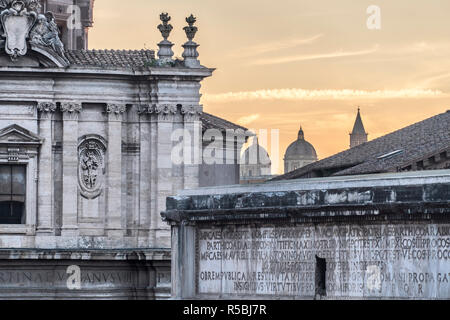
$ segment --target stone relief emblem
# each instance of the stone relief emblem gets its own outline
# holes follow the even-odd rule
[[[58,56],[63,63],[68,66],[69,62],[65,57],[64,46],[59,36],[60,32],[52,13],[48,12],[44,15],[38,13],[37,9],[41,7],[39,0],[0,0],[0,35],[5,40],[0,39],[0,46],[5,48],[6,53],[10,55],[11,59],[15,62],[21,56],[26,55],[29,43],[37,47],[41,47],[45,51],[54,52],[49,55]],[[39,50],[33,47],[32,50]]]
[[[39,5],[36,0],[25,0],[21,1],[17,0],[2,0],[0,3],[0,7],[2,10],[0,15],[0,19],[2,27],[2,37],[6,38],[5,45],[5,50],[14,62],[21,56],[24,56],[27,52],[27,40],[29,37],[30,32],[37,19],[37,13],[34,11],[37,7]]]
[[[105,172],[105,158],[106,144],[100,137],[90,136],[83,139],[79,146],[79,185],[82,196],[88,199],[95,199],[101,194],[103,187],[103,180]]]

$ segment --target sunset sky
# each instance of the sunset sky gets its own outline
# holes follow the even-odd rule
[[[200,0],[94,0],[94,25],[89,34],[90,49],[156,49],[161,36],[156,28],[159,23],[159,13],[165,11],[171,15],[174,29],[169,39],[174,43],[175,56],[181,56],[186,37],[182,28],[186,25],[185,17],[192,13],[197,17],[199,31],[195,40],[199,45],[201,65],[217,69],[212,77],[204,81],[202,89],[204,110],[253,129],[280,129],[280,161],[288,145],[296,139],[299,126],[303,126],[307,140],[314,145],[321,159],[348,148],[350,132],[359,106],[366,129],[372,139],[450,109],[450,1],[446,0],[278,0],[232,0],[222,1]],[[366,22],[370,15],[366,11],[371,4],[381,7],[381,30],[369,30]],[[280,162],[279,173],[283,167]]]

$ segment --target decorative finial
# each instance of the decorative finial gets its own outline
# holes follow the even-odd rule
[[[193,25],[196,23],[197,19],[191,14],[190,16],[186,18],[186,22],[188,23],[188,26],[184,27],[183,29],[185,32],[189,41],[192,41],[194,38],[198,30],[199,29],[195,26]]]
[[[167,40],[170,34],[174,27],[168,22],[172,19],[171,18],[168,13],[160,13],[160,19],[163,23],[158,25],[158,28],[162,35],[163,39],[158,45],[159,49],[158,54],[159,59],[158,64],[162,66],[172,63],[172,56],[175,54],[172,50],[173,43]]]
[[[162,22],[162,24],[158,25],[158,28],[162,35],[165,41],[166,40],[167,40],[170,35],[170,34],[173,29],[173,26],[168,22],[172,19],[171,18],[168,14],[169,13],[161,13],[160,15],[160,19]]]
[[[304,132],[302,128],[302,126],[300,126],[300,129],[298,135],[298,140],[304,140]]]
[[[184,63],[186,67],[191,68],[196,68],[200,67],[200,63],[197,58],[198,58],[199,54],[197,51],[199,45],[193,41],[198,29],[194,24],[195,24],[197,20],[193,14],[186,18],[186,21],[189,25],[183,28],[189,41],[183,45],[184,51],[182,55],[184,59]]]

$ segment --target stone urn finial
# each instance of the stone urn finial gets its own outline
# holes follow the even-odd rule
[[[198,60],[199,53],[198,53],[197,49],[199,45],[193,41],[198,29],[194,24],[196,23],[197,19],[192,14],[185,19],[188,24],[189,25],[183,28],[186,33],[188,40],[183,46],[184,50],[182,56],[184,59],[184,65],[189,68],[196,68],[200,67],[200,63]]]
[[[191,41],[193,40],[198,30],[199,29],[195,26],[193,25],[195,24],[197,20],[192,13],[190,16],[186,18],[186,21],[188,24],[189,25],[183,28],[186,33],[188,40]]]
[[[161,13],[160,15],[160,19],[162,22],[162,24],[158,25],[158,28],[162,35],[165,41],[166,40],[167,40],[170,34],[173,29],[173,26],[168,22],[172,19],[171,18],[168,14],[169,13]]]
[[[163,23],[158,25],[158,28],[162,35],[163,39],[158,45],[159,48],[158,55],[159,60],[158,64],[162,66],[172,63],[172,57],[174,53],[171,48],[174,44],[167,40],[170,34],[174,27],[168,22],[172,19],[171,18],[168,13],[160,13],[160,19]]]

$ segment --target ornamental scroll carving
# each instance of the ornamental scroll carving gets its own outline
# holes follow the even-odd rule
[[[105,168],[105,163],[106,141],[102,138],[95,135],[85,136],[80,142],[78,150],[78,156],[79,162],[78,167],[79,185],[80,191],[82,196],[88,199],[95,199],[102,193],[103,189],[104,176],[106,171]]]

